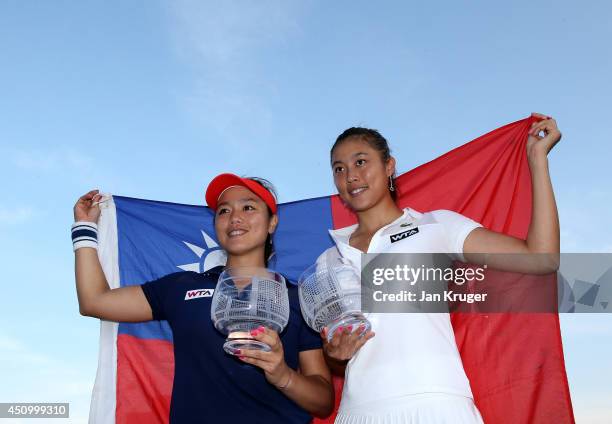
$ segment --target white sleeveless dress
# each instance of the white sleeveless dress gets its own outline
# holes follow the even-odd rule
[[[448,313],[371,313],[367,316],[376,335],[363,346],[348,363],[339,413],[336,419],[336,424],[440,424],[444,423],[463,424],[474,424],[483,422],[479,412],[474,404],[469,382],[464,371]],[[463,261],[463,243],[468,234],[481,225],[453,211],[441,210],[421,214],[407,207],[402,216],[376,232],[372,239],[367,253],[452,253],[452,258]],[[356,267],[360,268],[361,252],[347,244],[357,225],[329,231],[336,245],[326,251],[319,257],[319,261],[341,256],[347,259]],[[410,228],[418,228],[418,233],[392,243],[390,236],[405,231]]]

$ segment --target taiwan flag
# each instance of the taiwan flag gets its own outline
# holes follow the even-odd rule
[[[564,362],[558,314],[554,313],[514,314],[456,313],[451,316],[456,340],[476,403],[486,423],[574,423]],[[438,209],[454,210],[483,224],[486,228],[522,238],[526,237],[531,214],[531,181],[526,155],[527,132],[535,117],[530,117],[499,128],[398,177],[398,205],[422,212]],[[201,272],[224,263],[225,255],[215,239],[212,210],[205,207],[113,196],[103,209],[99,224],[99,254],[106,277],[112,288],[140,284],[180,270]],[[172,332],[166,322],[118,323],[102,321],[101,325],[99,359],[90,412],[90,423],[99,424],[168,423],[174,367]],[[280,224],[274,236],[276,254],[270,266],[294,281],[332,242],[327,231],[356,223],[356,217],[345,208],[337,195],[279,204]],[[334,380],[337,408],[341,395],[342,379]],[[313,420],[317,423],[333,423],[335,414],[325,420]]]

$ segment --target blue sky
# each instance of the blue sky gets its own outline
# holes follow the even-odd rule
[[[276,184],[282,202],[334,193],[327,156],[334,137],[345,128],[357,124],[378,128],[389,139],[402,173],[501,125],[538,111],[555,116],[565,137],[549,156],[562,225],[562,247],[565,252],[612,252],[610,166],[612,71],[610,5],[606,2],[424,2],[306,1],[214,2],[202,1],[22,2],[7,0],[0,2],[0,162],[0,234],[1,243],[0,350],[0,401],[70,401],[73,422],[85,422],[97,362],[98,322],[79,316],[73,280],[73,258],[69,238],[73,203],[91,187],[121,195],[201,205],[205,185],[216,174],[227,171],[266,177]],[[577,422],[611,422],[612,322],[610,315],[561,316],[567,365]]]

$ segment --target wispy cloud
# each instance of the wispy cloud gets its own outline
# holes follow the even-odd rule
[[[171,3],[169,10],[171,34],[179,56],[195,73],[194,80],[185,93],[180,94],[180,100],[194,119],[232,148],[239,147],[235,153],[248,154],[249,146],[248,140],[260,139],[271,130],[273,123],[270,102],[277,92],[273,75],[264,66],[265,58],[275,55],[279,49],[285,48],[300,31],[299,20],[302,6],[295,2],[275,1],[251,2],[235,1],[211,2],[207,1],[185,0]]]
[[[60,358],[54,358],[32,347],[25,342],[13,336],[0,333],[0,373],[3,383],[0,389],[0,395],[4,402],[70,402],[70,422],[79,423],[87,422],[89,403],[93,385],[93,376]]]
[[[7,351],[19,351],[23,349],[23,344],[18,340],[14,338],[4,335],[0,335],[0,352]]]
[[[27,149],[21,148],[8,149],[5,154],[9,159],[12,164],[22,170],[29,171],[48,172],[66,170],[88,170],[94,163],[93,159],[70,147],[59,147],[54,149],[31,148]]]
[[[580,338],[581,337],[596,337],[612,338],[612,316],[609,314],[560,314],[560,321],[564,337]]]
[[[49,357],[30,349],[20,340],[10,336],[4,335],[0,335],[0,361],[5,367],[10,368],[17,366],[26,364],[31,365],[51,365],[54,361]]]
[[[19,225],[25,223],[29,221],[35,217],[36,213],[33,208],[29,207],[15,207],[9,208],[0,206],[0,225]],[[2,342],[0,338],[0,347]]]
[[[558,206],[560,218],[561,234],[561,250],[568,253],[581,252],[591,253],[598,252],[612,252],[612,240],[610,240],[610,232],[601,227],[601,223],[609,222],[611,204],[609,196],[609,187],[594,185],[587,188],[581,187],[568,187],[558,192]]]
[[[177,49],[184,59],[207,68],[212,73],[218,76],[227,76],[224,71],[228,70],[234,75],[247,75],[236,66],[248,66],[252,68],[259,54],[270,50],[287,42],[290,36],[299,30],[297,18],[298,4],[294,2],[278,1],[267,1],[253,2],[229,0],[222,2],[187,0],[173,2],[170,10],[174,25],[173,30],[176,36]]]
[[[23,198],[22,202],[27,202],[25,198],[31,198],[35,190],[40,189],[39,185],[42,177],[45,184],[44,189],[46,194],[58,198],[62,198],[76,186],[79,190],[95,188],[102,184],[104,190],[113,190],[120,187],[125,187],[130,182],[123,179],[124,171],[106,156],[104,162],[78,147],[78,146],[65,145],[44,147],[40,146],[12,147],[0,147],[0,164],[9,174],[19,176],[17,182],[20,186],[21,190],[13,190],[14,194]],[[0,223],[19,223],[30,219],[39,213],[37,208],[19,207],[13,206],[9,207],[0,205]]]

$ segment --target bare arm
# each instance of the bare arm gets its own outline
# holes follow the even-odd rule
[[[344,377],[345,375],[346,367],[348,363],[349,359],[345,359],[343,360],[332,357],[328,352],[324,350],[324,357],[327,364],[332,374],[337,376]]]
[[[288,373],[292,374],[290,383],[283,391],[285,395],[312,414],[318,417],[323,418],[329,415],[333,411],[334,403],[334,391],[331,379],[330,369],[327,366],[321,349],[304,351],[299,353],[300,373],[289,368]]]
[[[75,271],[76,287],[80,313],[84,315],[112,321],[134,322],[151,320],[153,318],[150,306],[140,286],[134,286],[115,289],[110,289],[101,266],[96,249],[88,247],[76,249],[75,256]],[[75,221],[89,222],[96,223],[100,214],[99,205],[92,205],[101,198],[97,190],[93,190],[81,197],[77,202],[74,208]]]
[[[239,353],[239,358],[243,361],[262,368],[269,383],[275,386],[289,398],[311,414],[318,417],[326,417],[333,411],[334,403],[334,392],[330,373],[325,361],[321,349],[316,349],[299,352],[299,359],[300,372],[291,369],[284,360],[284,354],[282,344],[276,332],[262,327],[262,330],[252,332],[253,337],[271,346],[272,350],[268,352],[252,350],[244,350]]]
[[[510,271],[530,273],[546,273],[553,272],[558,268],[560,247],[559,220],[554,194],[549,172],[547,154],[561,138],[561,134],[558,129],[556,123],[553,119],[545,119],[534,124],[530,130],[527,145],[527,156],[531,173],[532,191],[532,216],[526,240],[524,240],[481,228],[476,229],[469,234],[464,243],[464,252],[467,262],[481,264],[487,263],[492,268]],[[491,255],[485,258],[482,253],[509,254],[522,254],[520,255]],[[538,135],[541,131],[545,133],[544,138]],[[536,114],[539,118],[545,116]]]

